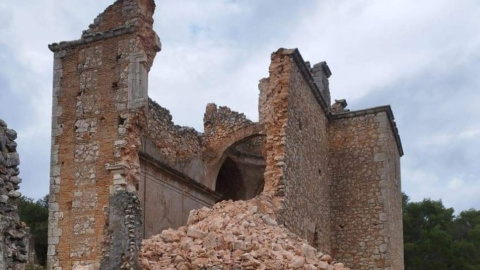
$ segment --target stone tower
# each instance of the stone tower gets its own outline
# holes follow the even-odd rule
[[[54,68],[52,134],[51,177],[49,228],[48,269],[126,269],[137,268],[137,256],[141,242],[141,213],[139,200],[134,192],[138,183],[139,162],[136,150],[140,143],[131,126],[142,125],[148,100],[147,85],[149,71],[155,56],[161,47],[159,39],[152,28],[155,5],[154,0],[118,0],[95,19],[79,40],[56,43],[49,46],[54,55]]]

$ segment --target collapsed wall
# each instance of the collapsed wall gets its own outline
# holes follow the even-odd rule
[[[22,195],[18,190],[22,179],[18,177],[19,173],[18,165],[20,164],[19,154],[17,152],[17,144],[15,141],[17,137],[17,133],[13,129],[9,129],[4,121],[0,118],[0,269],[23,269],[27,261],[28,247],[28,236],[26,225],[20,221],[18,213],[18,198]]]

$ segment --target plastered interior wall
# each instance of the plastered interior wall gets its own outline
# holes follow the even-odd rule
[[[178,228],[186,223],[190,210],[201,208],[205,206],[211,207],[215,202],[215,197],[208,193],[191,185],[185,180],[181,179],[175,174],[163,169],[159,166],[156,166],[155,161],[141,159],[142,175],[138,194],[139,198],[142,203],[143,215],[143,238],[149,238],[154,235],[160,234],[164,230],[170,228]]]

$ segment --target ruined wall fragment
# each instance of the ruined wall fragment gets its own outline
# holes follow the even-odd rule
[[[328,157],[328,124],[327,113],[317,99],[320,93],[313,85],[309,69],[306,67],[297,50],[287,50],[281,49],[272,55],[272,63],[270,67],[270,75],[267,88],[265,79],[261,84],[261,94],[261,101],[268,109],[262,107],[260,118],[266,121],[267,133],[266,149],[267,153],[266,190],[275,189],[276,193],[282,200],[278,214],[278,221],[297,234],[313,243],[322,250],[329,252],[331,239],[329,219],[330,215]]]
[[[198,181],[197,175],[201,174],[200,170],[202,169],[201,158],[203,148],[203,136],[193,128],[175,125],[173,121],[170,112],[165,108],[150,99],[149,103],[147,119],[147,128],[142,135],[142,145],[140,152],[177,170]]]
[[[22,195],[18,190],[22,180],[19,176],[19,171],[18,166],[20,163],[19,155],[17,152],[17,144],[15,141],[17,137],[16,131],[8,128],[6,123],[0,118],[0,269],[23,269],[28,258],[28,239],[29,235],[25,224],[21,222],[18,213],[18,198]]]
[[[145,111],[148,104],[147,83],[148,73],[156,53],[161,48],[158,38],[151,28],[153,21],[152,16],[155,6],[153,0],[119,0],[105,10],[79,40],[49,45],[54,54],[54,70],[52,130],[51,183],[50,187],[48,269],[99,269],[101,260],[107,260],[114,250],[123,248],[112,234],[116,222],[109,222],[116,213],[109,210],[111,198],[125,192],[135,197],[140,173],[140,164],[138,154],[140,143],[140,132],[145,126]],[[103,269],[119,269],[133,267],[137,264],[135,255],[122,258],[120,266],[111,266]],[[137,250],[141,247],[138,239],[132,247]],[[131,215],[141,215],[137,211]]]
[[[265,125],[266,139],[264,148],[266,165],[265,174],[265,192],[282,197],[285,191],[284,176],[284,168],[282,163],[285,157],[285,128],[287,120],[287,99],[290,80],[290,72],[292,64],[290,59],[288,50],[280,49],[272,55],[272,60],[269,69],[269,78],[260,83],[260,103],[263,104],[259,109],[261,123]]]
[[[243,128],[254,123],[252,121],[248,120],[244,114],[233,111],[229,108],[224,106],[217,107],[216,104],[211,103],[207,105],[205,114],[204,115],[204,130],[206,145],[211,148],[215,148],[215,146],[222,142],[222,139],[226,138],[231,134]]]
[[[142,134],[142,143],[139,150],[141,166],[141,177],[138,190],[139,197],[144,210],[143,219],[144,223],[142,233],[146,238],[156,234],[167,228],[176,228],[185,224],[189,211],[206,206],[212,206],[219,197],[214,191],[207,188],[201,183],[201,176],[205,174],[205,167],[202,160],[203,140],[203,135],[192,128],[175,125],[169,111],[150,99],[147,118],[147,127]]]
[[[329,221],[330,213],[330,177],[328,167],[328,121],[326,113],[315,98],[312,90],[317,91],[309,86],[296,63],[292,68],[288,99],[288,120],[285,132],[286,136],[285,145],[286,153],[285,160],[285,200],[280,215],[283,222],[297,234],[313,243],[322,251],[330,252],[330,242],[331,238]]]

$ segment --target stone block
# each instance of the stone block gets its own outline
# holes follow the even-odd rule
[[[17,147],[17,143],[13,141],[10,141],[6,143],[6,148],[11,152],[16,152]]]
[[[187,230],[187,236],[197,239],[203,239],[205,236],[205,232],[199,229],[194,226],[189,226]]]
[[[19,154],[17,153],[7,153],[6,157],[6,161],[5,163],[7,167],[9,167],[18,166],[20,163]]]
[[[56,246],[52,244],[49,244],[48,247],[47,252],[47,256],[55,256],[56,254]]]
[[[10,182],[14,183],[12,184],[17,184],[17,185],[21,183],[22,181],[22,179],[17,176],[13,176],[11,177],[10,178]]]
[[[8,194],[8,197],[12,198],[16,199],[14,198],[19,198],[21,195],[22,194],[18,191],[12,191],[14,190],[10,191]]]
[[[14,141],[12,140],[16,140],[17,136],[17,132],[15,130],[11,129],[6,129],[5,133],[8,139]]]

